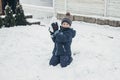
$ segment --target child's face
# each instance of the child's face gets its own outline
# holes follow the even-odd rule
[[[64,22],[60,25],[64,28],[69,28],[71,26],[66,22]]]

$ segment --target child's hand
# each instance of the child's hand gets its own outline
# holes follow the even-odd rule
[[[54,23],[51,24],[51,25],[53,29],[53,33],[54,32],[58,30],[58,23],[56,22]]]

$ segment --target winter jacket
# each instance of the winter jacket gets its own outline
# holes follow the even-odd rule
[[[76,33],[76,31],[71,28],[61,28],[61,30],[57,31],[53,34],[53,38],[52,38],[55,44],[54,50],[53,51],[53,55],[67,55],[71,56],[71,48],[72,38],[74,38]]]

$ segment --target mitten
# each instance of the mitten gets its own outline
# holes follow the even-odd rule
[[[56,22],[54,23],[51,24],[51,25],[53,29],[53,32],[56,32],[58,29],[58,23]]]

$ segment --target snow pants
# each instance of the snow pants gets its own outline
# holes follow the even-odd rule
[[[61,55],[63,56],[57,55],[53,55],[51,59],[50,60],[49,64],[55,66],[60,63],[61,67],[65,67],[71,63],[73,59],[71,56],[67,55]]]

